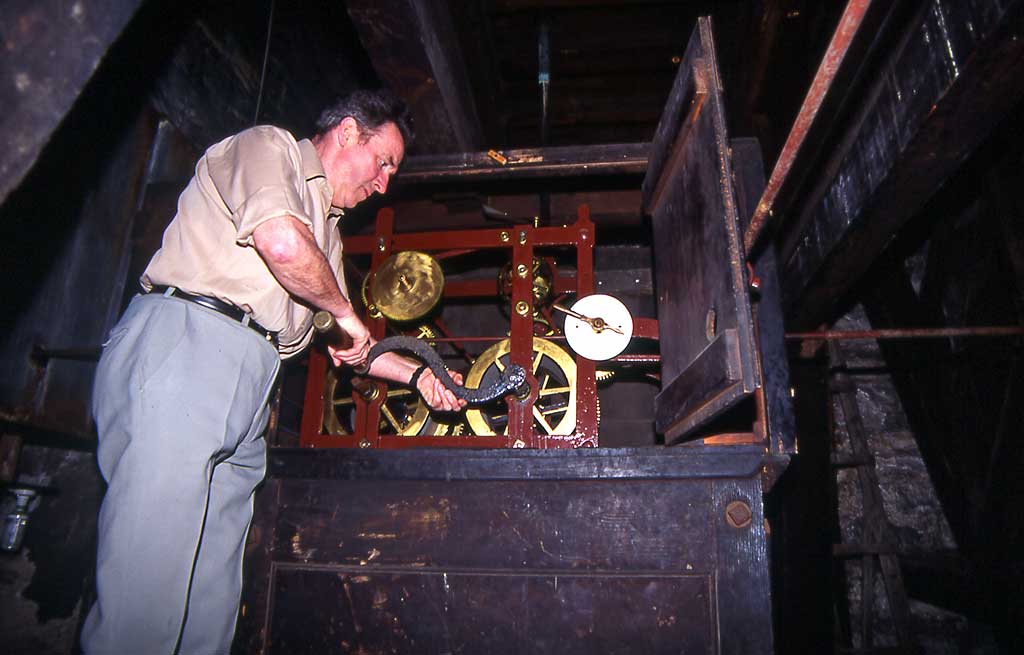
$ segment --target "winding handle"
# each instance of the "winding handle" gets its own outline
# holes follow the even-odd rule
[[[326,340],[333,346],[343,350],[351,347],[353,343],[351,336],[340,327],[335,318],[330,312],[321,310],[315,313],[313,319],[313,324],[316,331],[325,337]]]
[[[384,338],[370,349],[366,366],[367,370],[375,358],[387,352],[401,352],[412,355],[427,365],[442,384],[458,398],[464,400],[469,404],[483,404],[511,393],[526,395],[530,392],[524,369],[517,365],[511,365],[505,368],[500,377],[495,383],[487,387],[472,389],[457,384],[451,377],[438,353],[421,339],[405,336]]]
[[[529,394],[529,390],[524,369],[518,365],[509,365],[503,370],[500,378],[493,384],[487,387],[472,389],[457,384],[451,376],[437,352],[421,339],[405,336],[396,336],[383,339],[371,347],[365,364],[355,369],[358,374],[362,375],[368,372],[373,361],[378,357],[388,352],[403,352],[412,355],[427,365],[442,384],[458,398],[464,400],[469,404],[483,404],[511,393],[523,397]],[[327,338],[332,345],[341,348],[349,347],[352,342],[351,337],[340,328],[333,315],[325,311],[319,311],[314,316],[313,322],[316,330]]]

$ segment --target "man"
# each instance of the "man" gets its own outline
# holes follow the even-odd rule
[[[267,126],[255,127],[211,146],[197,164],[195,175],[179,199],[178,210],[140,281],[147,293],[135,297],[109,337],[97,370],[93,406],[99,435],[98,462],[108,486],[98,521],[97,600],[84,625],[81,643],[86,653],[210,655],[229,651],[239,604],[243,548],[252,514],[252,491],[264,477],[268,399],[281,359],[297,354],[310,342],[313,310],[329,310],[354,342],[348,349],[328,347],[335,364],[359,365],[366,360],[371,338],[348,302],[341,264],[342,244],[336,226],[342,212],[377,192],[383,194],[402,160],[411,129],[405,105],[388,93],[358,91],[321,114],[313,140],[296,141],[287,131]],[[370,374],[402,383],[413,382],[425,401],[434,409],[455,410],[463,404],[426,369],[412,381],[419,364],[389,353],[375,360]]]

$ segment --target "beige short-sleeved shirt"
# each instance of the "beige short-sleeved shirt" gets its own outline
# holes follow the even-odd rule
[[[343,211],[330,207],[333,194],[314,146],[309,140],[296,141],[288,131],[268,126],[256,126],[211,146],[197,164],[195,175],[179,198],[177,214],[166,229],[161,246],[139,280],[147,291],[154,285],[175,286],[187,292],[214,297],[243,309],[264,328],[278,333],[279,350],[283,359],[300,352],[312,339],[312,310],[297,301],[279,284],[253,246],[252,232],[266,220],[289,214],[307,225],[335,273],[343,293],[348,295],[341,266],[342,244],[336,225]]]

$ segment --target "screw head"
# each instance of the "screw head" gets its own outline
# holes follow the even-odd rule
[[[725,511],[727,523],[734,528],[745,528],[751,524],[753,516],[749,505],[742,501],[732,501],[727,506]]]
[[[499,240],[504,243],[508,243],[510,239],[510,235],[508,231],[501,231],[499,234]]]
[[[522,316],[526,316],[529,312],[529,304],[524,301],[518,301],[515,305],[515,311],[518,315]]]

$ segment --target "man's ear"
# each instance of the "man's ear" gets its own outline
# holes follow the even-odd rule
[[[351,117],[345,117],[338,125],[336,133],[338,141],[338,146],[343,149],[350,146],[358,144],[359,140],[359,131],[357,122]]]

